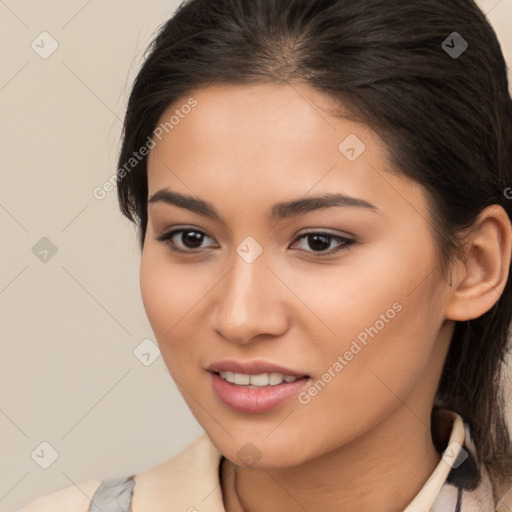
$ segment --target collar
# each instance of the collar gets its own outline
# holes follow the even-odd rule
[[[432,436],[438,450],[444,448],[441,453],[441,459],[428,480],[404,512],[494,512],[496,504],[494,499],[493,488],[488,474],[484,466],[479,466],[474,443],[472,439],[470,427],[458,413],[441,408],[435,408],[432,415]]]
[[[211,441],[207,434],[203,433],[183,451],[168,461],[147,470],[138,473],[133,476],[135,482],[131,506],[133,512],[146,512],[150,510],[179,510],[185,512],[225,512],[219,478],[219,467],[222,455]]]
[[[469,426],[459,414],[448,410],[435,408],[433,412],[432,431],[434,441],[444,449],[441,454],[442,458],[427,482],[403,512],[491,512],[496,511],[492,485],[486,469],[478,466],[475,447],[472,440]],[[166,508],[186,512],[225,512],[219,478],[219,466],[223,456],[204,432],[183,451],[168,461],[134,475],[135,486],[133,491],[132,512],[144,512],[148,510],[162,510]]]

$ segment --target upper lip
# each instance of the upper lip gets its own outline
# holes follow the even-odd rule
[[[224,360],[213,363],[206,369],[211,372],[222,372],[226,371],[231,372],[252,375],[257,375],[267,373],[279,373],[287,376],[302,377],[308,376],[306,374],[289,369],[274,363],[258,360],[241,361],[237,360]]]

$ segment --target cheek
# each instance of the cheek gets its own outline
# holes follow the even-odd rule
[[[170,344],[184,324],[182,320],[198,300],[198,291],[193,274],[176,265],[171,265],[165,257],[165,251],[160,251],[148,246],[144,251],[141,259],[140,272],[140,287],[142,300],[147,316],[161,349]]]
[[[402,309],[379,330],[380,324],[373,330],[376,316],[371,314],[363,329],[355,328],[361,332],[367,334],[366,342],[362,343],[355,337],[341,335],[335,345],[331,344],[329,356],[324,357],[312,384],[300,398],[301,403],[293,419],[297,425],[308,424],[309,431],[328,432],[322,439],[317,440],[321,451],[328,451],[336,445],[347,443],[379,423],[404,402],[414,410],[417,406],[415,399],[412,404],[408,397],[417,396],[415,389],[421,388],[430,364],[435,335],[422,331],[419,327],[426,318],[411,302],[401,301]],[[342,320],[338,323],[341,332]]]
[[[191,265],[181,265],[170,263],[168,254],[158,246],[148,244],[143,251],[140,267],[140,291],[145,311],[166,365],[172,375],[182,377],[198,364],[197,359],[199,348],[204,339],[204,334],[198,331],[203,327],[200,320],[206,318],[205,297],[218,279],[217,273],[213,277],[211,271],[200,272]]]
[[[417,275],[418,262],[414,263],[415,255],[402,253],[390,242],[375,242],[365,247],[361,246],[343,258],[336,265],[312,266],[291,270],[284,267],[280,269],[283,281],[293,283],[293,292],[307,307],[312,314],[302,314],[297,317],[308,322],[307,329],[317,331],[321,345],[317,351],[325,353],[325,342],[329,340],[327,346],[336,352],[343,351],[345,345],[349,346],[352,339],[377,322],[381,325],[380,315],[388,313],[386,318],[392,323],[399,314],[392,305],[409,300],[407,295],[413,287],[411,274]],[[297,302],[298,307],[297,311],[304,310],[303,306]]]
[[[360,252],[356,262],[343,268],[334,280],[331,273],[310,275],[301,281],[303,288],[296,294],[307,298],[307,306],[316,314],[309,326],[310,331],[318,333],[311,341],[316,359],[317,379],[330,370],[336,375],[319,395],[324,396],[317,401],[343,404],[341,410],[360,413],[363,408],[370,414],[376,405],[396,401],[394,394],[405,396],[416,383],[431,357],[442,318],[431,299],[433,289],[442,285],[432,272],[433,256],[420,247],[405,252],[399,249],[405,245],[383,246],[377,251]],[[333,369],[339,355],[343,361]],[[312,325],[319,326],[313,331]]]
[[[161,334],[172,326],[172,315],[176,305],[173,300],[172,286],[170,280],[169,273],[164,271],[155,254],[149,247],[145,247],[141,260],[140,271],[140,282],[141,296],[148,319],[157,337],[160,338]]]

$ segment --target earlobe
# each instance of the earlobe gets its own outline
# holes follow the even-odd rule
[[[465,260],[455,262],[452,274],[452,284],[445,308],[446,319],[464,321],[480,317],[490,309],[499,299],[505,287],[509,274],[512,251],[512,227],[506,211],[499,205],[493,204],[483,210],[470,230],[465,241]]]

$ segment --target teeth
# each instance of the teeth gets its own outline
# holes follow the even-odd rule
[[[282,383],[283,381],[288,383],[297,380],[297,377],[285,375],[278,373],[267,373],[255,375],[242,374],[231,372],[220,372],[220,377],[231,383],[238,385],[261,387],[278,385]]]
[[[250,384],[250,379],[249,375],[235,373],[234,376],[234,383],[238,385],[246,385]]]

